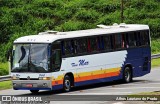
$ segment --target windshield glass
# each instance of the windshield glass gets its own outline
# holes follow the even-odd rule
[[[14,44],[13,51],[13,55],[12,68],[12,72],[47,72],[48,70],[48,44],[16,44],[15,46]]]

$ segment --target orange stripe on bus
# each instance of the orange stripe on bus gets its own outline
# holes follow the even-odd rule
[[[118,71],[117,72],[113,72],[101,74],[94,75],[86,76],[81,76],[83,77],[79,76],[75,78],[75,82],[85,81],[90,80],[97,79],[110,77],[117,76],[121,73]],[[52,83],[52,85],[56,85],[63,84],[63,80],[53,80]]]
[[[56,85],[63,84],[63,80],[53,80],[52,83],[52,85]]]
[[[109,73],[101,74],[96,75],[84,76],[83,77],[79,76],[80,77],[75,78],[75,82],[83,81],[96,79],[105,78],[115,76],[117,76],[121,73],[119,72],[113,72]]]

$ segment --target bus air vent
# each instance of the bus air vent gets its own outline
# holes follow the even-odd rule
[[[113,26],[118,26],[118,23],[114,23]]]
[[[57,35],[66,35],[66,33],[64,32],[58,32]]]
[[[57,34],[59,32],[57,31],[45,31],[49,34]]]
[[[121,23],[119,24],[120,28],[128,28],[128,27],[125,23]]]
[[[97,27],[107,29],[112,28],[109,26],[105,26],[107,25],[99,24],[101,25],[97,25]]]
[[[126,25],[126,23],[121,23],[118,25]]]
[[[56,35],[58,32],[59,31],[49,31],[51,30],[45,32],[41,32],[37,35],[41,35],[52,34]]]

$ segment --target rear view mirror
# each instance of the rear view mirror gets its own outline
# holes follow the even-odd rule
[[[12,56],[12,49],[11,48],[7,51],[6,56],[7,61],[10,61],[10,57]]]

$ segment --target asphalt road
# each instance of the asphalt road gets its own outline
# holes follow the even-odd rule
[[[88,86],[78,87],[73,89],[73,91],[66,93],[60,90],[58,91],[42,91],[37,94],[40,95],[50,97],[56,95],[125,95],[139,93],[143,92],[160,91],[160,67],[156,67],[158,68],[153,68],[150,74],[146,75],[142,77],[134,78],[132,83],[128,83],[126,84],[118,82],[111,82],[96,84]],[[19,90],[7,89],[9,90],[4,90],[0,91],[0,95],[30,95],[28,96],[32,95],[29,91],[23,90]],[[105,104],[109,101],[93,101],[95,102],[89,101],[82,102],[86,104]],[[61,104],[66,103],[65,101],[55,101],[54,104]],[[111,104],[125,104],[123,103],[114,103],[114,102]],[[74,102],[71,101],[67,103],[73,104],[71,103],[75,104]],[[83,103],[81,102],[75,102],[77,103],[76,104],[82,104]]]

